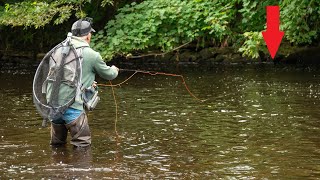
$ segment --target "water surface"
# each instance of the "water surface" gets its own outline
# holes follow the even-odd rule
[[[116,108],[110,87],[100,87],[101,101],[96,110],[88,114],[93,140],[91,150],[74,150],[70,144],[63,148],[53,148],[49,147],[50,128],[41,128],[41,117],[37,114],[32,101],[32,86],[33,70],[2,70],[0,77],[0,122],[0,179],[16,178],[37,179],[78,179],[90,178],[96,179],[172,179],[320,179],[320,103],[319,70],[304,70],[293,68],[279,68],[271,66],[221,66],[208,71],[190,70],[181,70],[190,89],[198,98],[207,100],[201,103],[188,94],[179,78],[173,77],[138,74],[120,87],[115,88],[118,111],[117,127],[115,127]],[[121,73],[118,79],[112,82],[116,84],[128,77],[131,73]]]

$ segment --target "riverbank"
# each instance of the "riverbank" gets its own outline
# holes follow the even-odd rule
[[[309,66],[319,65],[320,55],[320,47],[315,47],[303,48],[287,56],[283,52],[279,51],[274,61],[267,55],[261,52],[259,59],[248,59],[244,57],[233,48],[229,47],[222,48],[216,47],[210,47],[199,50],[195,48],[189,48],[179,49],[179,51],[171,52],[164,54],[136,56],[120,57],[116,57],[110,62],[107,64],[114,64],[120,67],[126,68],[145,69],[155,70],[172,69],[180,67],[204,67],[208,69],[217,65],[235,65],[258,64],[277,64],[286,65]],[[10,51],[0,51],[0,63],[10,69],[15,69],[20,66],[28,66],[32,67],[37,66],[45,54],[46,53],[37,53],[18,51],[20,52]]]
[[[123,66],[148,68],[152,69],[162,67],[182,67],[186,66],[191,67],[202,67],[209,68],[219,65],[233,65],[264,64],[289,65],[294,65],[300,67],[304,67],[315,66],[319,65],[320,55],[320,46],[318,47],[298,48],[295,52],[288,55],[288,51],[279,51],[275,59],[273,61],[270,56],[261,52],[259,58],[255,59],[249,59],[243,56],[233,48],[229,47],[222,48],[216,47],[210,47],[199,50],[197,50],[194,48],[189,48],[181,49],[175,52],[170,52],[162,55],[138,56],[138,58],[129,57],[125,58],[121,57],[116,57],[110,62],[114,64],[119,64]]]

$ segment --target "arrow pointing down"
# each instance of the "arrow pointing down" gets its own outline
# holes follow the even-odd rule
[[[282,40],[283,36],[284,36],[284,32],[279,30],[280,22],[280,13],[279,6],[268,6],[266,7],[267,11],[267,27],[266,31],[262,32],[263,37],[265,41],[270,54],[272,58],[273,59],[274,59]]]

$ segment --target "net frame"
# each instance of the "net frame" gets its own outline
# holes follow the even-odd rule
[[[77,95],[81,93],[82,66],[82,48],[76,48],[70,44],[70,38],[60,43],[56,46],[46,54],[40,63],[36,71],[33,82],[33,100],[36,107],[41,116],[45,119],[53,120],[60,118],[68,107],[74,103]],[[49,102],[46,96],[46,93],[43,93],[43,87],[46,80],[47,82],[50,68],[50,62],[53,58],[54,53],[56,53],[59,48],[63,48],[66,47],[70,47],[68,54],[64,57],[67,58],[70,54],[70,53],[74,54],[74,58],[62,64],[60,68],[64,69],[64,66],[75,61],[76,65],[76,71],[75,77],[73,82],[71,82],[71,86],[75,86],[75,90],[71,98],[65,102],[67,103],[59,104],[53,104]],[[62,84],[59,81],[58,84]],[[60,88],[60,86],[57,87]]]

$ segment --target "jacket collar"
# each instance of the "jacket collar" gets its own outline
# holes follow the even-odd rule
[[[71,42],[75,47],[75,48],[82,47],[90,47],[88,43],[84,40],[79,37],[73,36],[72,35]]]

